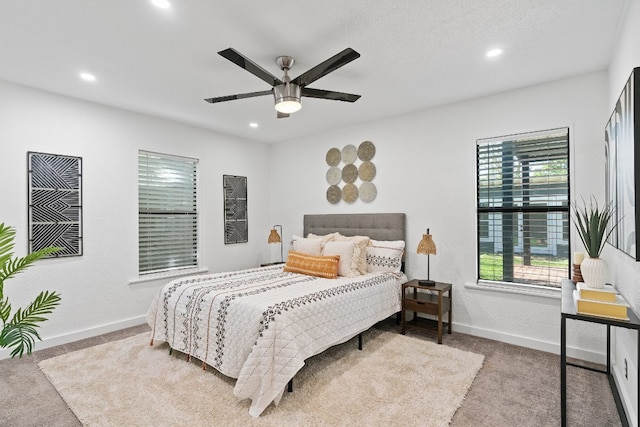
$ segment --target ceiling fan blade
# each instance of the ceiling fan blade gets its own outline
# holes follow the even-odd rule
[[[240,94],[225,96],[208,98],[204,100],[210,103],[215,103],[228,101],[247,98],[262,96],[267,95],[273,95],[273,89],[270,90],[262,91]]]
[[[229,48],[218,52],[218,54],[258,77],[272,86],[282,84],[282,81],[243,55],[232,48]]]
[[[303,87],[313,82],[331,72],[360,57],[360,54],[351,48],[346,49],[307,71],[296,78],[292,80],[292,82]]]
[[[290,114],[282,113],[278,111],[277,112],[277,117],[278,119],[283,118],[287,118],[291,115]]]
[[[350,102],[354,102],[358,100],[361,96],[361,95],[352,94],[333,91],[330,91],[305,87],[302,90],[301,95],[307,97],[324,99],[335,100]]]

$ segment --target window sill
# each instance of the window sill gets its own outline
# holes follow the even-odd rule
[[[504,283],[506,282],[498,282],[478,281],[477,283],[471,284],[465,284],[465,288],[485,291],[516,294],[523,295],[535,296],[554,299],[561,299],[561,288],[553,288],[531,285]]]
[[[192,268],[186,269],[166,272],[160,273],[154,273],[147,275],[140,275],[137,279],[133,279],[129,281],[129,285],[132,285],[160,280],[177,278],[187,276],[208,273],[208,268]]]

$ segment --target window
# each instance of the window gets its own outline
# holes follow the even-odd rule
[[[483,212],[478,214],[478,230],[479,238],[482,239],[488,239],[490,238],[489,227],[489,213],[485,212]]]
[[[567,128],[477,140],[477,166],[478,276],[479,280],[551,287],[561,287],[561,280],[570,276],[569,249],[569,133]]]
[[[152,273],[182,268],[197,267],[198,258],[197,247],[197,207],[196,200],[198,160],[194,159],[171,156],[143,151],[139,151],[138,162],[139,243],[139,273]]]

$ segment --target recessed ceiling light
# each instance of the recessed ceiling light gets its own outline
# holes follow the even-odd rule
[[[170,4],[168,0],[151,0],[152,4],[157,7],[163,9],[168,9],[170,6]]]
[[[495,48],[488,51],[487,50],[486,57],[490,58],[491,57],[496,57],[502,54],[503,52],[503,50],[499,48]]]
[[[248,125],[252,128],[258,128],[259,124],[258,126],[258,123],[254,122],[252,122]]]
[[[86,81],[92,82],[96,81],[96,79],[95,75],[86,72],[82,72],[81,74],[80,72],[80,78]]]

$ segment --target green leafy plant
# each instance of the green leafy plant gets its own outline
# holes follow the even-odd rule
[[[618,224],[617,222],[608,228],[609,223],[614,219],[615,208],[610,204],[600,208],[597,202],[592,198],[588,207],[583,199],[582,206],[573,205],[573,221],[578,233],[587,253],[590,258],[599,258],[600,255],[608,238]]]
[[[35,339],[41,340],[37,331],[38,325],[47,319],[43,316],[49,314],[60,302],[61,298],[56,292],[42,291],[36,298],[26,309],[18,308],[11,318],[12,308],[8,296],[4,296],[4,283],[8,279],[23,271],[37,260],[63,249],[58,247],[50,247],[44,248],[22,257],[14,257],[14,250],[15,229],[2,223],[0,227],[0,319],[2,323],[2,329],[0,333],[0,348],[14,348],[9,356],[13,357],[31,353],[35,344]]]

